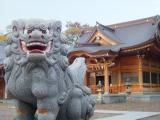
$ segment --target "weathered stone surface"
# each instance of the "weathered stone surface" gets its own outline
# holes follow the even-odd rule
[[[125,94],[104,94],[102,98],[102,102],[105,103],[122,103],[127,101],[127,95]]]
[[[7,45],[5,49],[6,57],[4,62],[5,72],[6,91],[9,98],[16,98],[17,115],[16,120],[33,120],[36,110],[38,115],[38,120],[87,120],[93,115],[95,100],[91,93],[90,89],[83,85],[83,80],[85,73],[86,69],[85,60],[82,58],[77,59],[72,65],[69,65],[67,57],[67,50],[65,47],[66,39],[61,33],[61,21],[48,21],[36,19],[34,20],[17,20],[12,23],[12,32],[9,36],[7,41]]]
[[[160,101],[160,95],[156,94],[158,95],[147,95],[141,94],[143,95],[133,95],[131,96],[131,100],[135,102],[155,102]]]

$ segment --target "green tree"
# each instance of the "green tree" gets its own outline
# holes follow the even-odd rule
[[[78,22],[72,22],[70,21],[66,23],[66,28],[67,28],[64,32],[64,33],[66,36],[68,40],[68,44],[70,45],[74,45],[77,40],[81,34],[83,30],[90,29],[91,27],[87,24],[82,24]]]

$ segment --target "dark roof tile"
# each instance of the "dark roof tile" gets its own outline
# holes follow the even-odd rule
[[[151,18],[140,19],[142,20],[137,20],[130,22],[129,22],[118,24],[122,27],[118,27],[113,30],[114,27],[112,26],[111,30],[104,27],[104,25],[99,24],[99,26],[97,28],[102,34],[109,38],[110,38],[115,41],[119,43],[119,44],[109,47],[105,46],[101,46],[95,47],[96,46],[91,46],[76,48],[72,51],[84,50],[88,52],[97,52],[97,51],[109,49],[113,51],[119,51],[121,48],[130,47],[143,43],[147,41],[148,41],[153,38],[157,29],[157,25],[156,21],[154,17],[149,17]],[[83,34],[77,42],[80,44],[83,43],[83,44],[88,42],[89,38],[90,38],[92,33],[86,33],[88,34]]]

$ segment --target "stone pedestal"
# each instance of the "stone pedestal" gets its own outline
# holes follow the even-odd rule
[[[136,102],[160,102],[160,95],[158,94],[156,95],[132,95],[131,97],[131,101]]]
[[[122,103],[127,101],[127,95],[125,94],[104,94],[102,98],[102,102],[105,103]]]

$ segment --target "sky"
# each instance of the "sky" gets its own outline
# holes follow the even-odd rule
[[[0,21],[0,32],[5,31],[7,25],[8,26],[14,20],[19,19],[23,19],[40,18],[48,20],[52,19],[54,20],[58,20],[62,21],[63,26],[63,30],[65,29],[65,25],[67,21],[71,21],[73,22],[77,21],[81,23],[82,24],[88,24],[92,26],[96,25],[96,21],[97,21],[105,25],[133,20],[147,17],[154,16],[159,14],[160,16],[160,0],[0,0],[0,14],[1,12]]]

